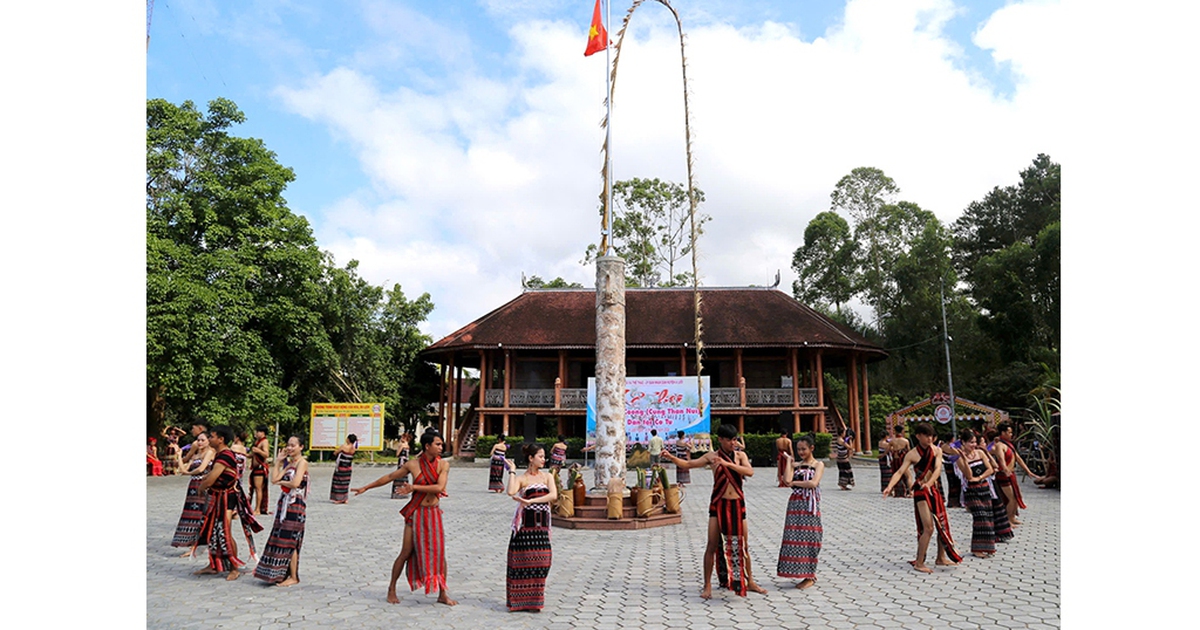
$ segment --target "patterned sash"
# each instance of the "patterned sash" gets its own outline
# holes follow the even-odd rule
[[[431,461],[422,455],[417,457],[420,470],[420,474],[414,478],[413,485],[433,485],[437,483],[438,477],[438,469],[441,457],[435,458]],[[419,507],[426,494],[421,492],[413,492],[410,501],[400,511],[406,522],[411,521],[412,516]],[[442,497],[448,496],[444,491],[437,496]]]
[[[709,513],[718,519],[718,529],[723,542],[717,558],[718,580],[720,585],[728,588],[741,596],[747,595],[748,583],[744,561],[746,547],[745,512],[743,477],[725,465],[713,467],[714,477],[714,486],[710,501]],[[716,455],[730,464],[735,462],[733,454],[719,449]],[[737,495],[737,499],[727,499],[723,496],[728,487],[734,488]]]
[[[231,533],[230,520],[227,514],[227,510],[236,510],[247,542],[251,559],[256,559],[253,540],[251,532],[261,532],[263,528],[250,513],[249,506],[238,482],[237,473],[237,463],[232,450],[226,449],[216,455],[212,465],[223,464],[225,468],[209,490],[209,496],[205,515],[196,541],[192,546],[193,554],[200,541],[206,541],[209,551],[210,560],[209,567],[225,572],[245,563],[228,553],[228,537]],[[229,562],[231,566],[226,566],[223,562]]]
[[[922,521],[917,505],[918,500],[924,500],[927,504],[933,518],[937,535],[948,556],[955,562],[960,562],[962,558],[955,549],[950,530],[947,509],[943,498],[937,484],[938,480],[934,479],[928,487],[922,486],[913,490],[914,506],[919,537],[924,534]],[[919,444],[915,447],[920,455],[920,459],[915,467],[916,475],[915,485],[920,485],[923,479],[932,473],[936,466],[936,462],[932,454],[932,447],[923,447]]]
[[[996,475],[999,482],[1008,484],[1012,488],[1014,497],[1020,509],[1028,509],[1023,500],[1018,481],[1014,470],[1012,474],[1000,470]],[[1015,446],[1011,442],[1006,439],[1001,437],[1000,439],[1007,447],[1004,458],[1006,466],[1014,464],[1016,456]]]

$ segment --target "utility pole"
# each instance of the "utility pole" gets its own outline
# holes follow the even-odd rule
[[[952,440],[957,436],[956,417],[956,400],[954,394],[951,365],[949,346],[949,339],[945,305],[944,288],[944,275],[941,279],[941,286],[940,290],[943,325],[944,343],[947,365],[947,373],[949,394],[951,401],[951,418]]]

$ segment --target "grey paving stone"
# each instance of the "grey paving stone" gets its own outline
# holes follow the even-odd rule
[[[796,592],[794,581],[774,575],[788,491],[772,487],[773,470],[765,469],[746,481],[751,569],[768,594],[741,598],[715,587],[712,601],[699,599],[710,473],[695,470],[680,526],[628,532],[553,531],[554,563],[547,583],[546,608],[540,615],[507,612],[505,605],[505,557],[514,502],[486,492],[487,468],[454,463],[444,506],[450,593],[461,605],[451,609],[434,604],[437,595],[409,591],[402,576],[395,607],[384,601],[391,564],[400,548],[402,501],[392,501],[382,487],[335,507],[325,499],[333,467],[312,466],[307,529],[302,553],[301,584],[286,590],[269,587],[247,574],[235,582],[191,576],[205,558],[182,559],[169,542],[179,514],[187,478],[147,478],[146,621],[147,628],[266,628],[270,630],[328,626],[409,627],[428,622],[431,612],[449,630],[520,628],[656,630],[746,627],[893,629],[918,627],[1043,629],[1060,627],[1060,493],[1026,486],[1024,494],[1029,507],[1013,542],[998,547],[997,556],[984,561],[968,556],[960,566],[921,576],[908,567],[917,545],[910,500],[881,500],[875,492],[823,492],[822,501],[824,536],[816,588]],[[971,516],[964,510],[951,509],[951,530],[960,552],[970,548]],[[863,490],[878,482],[878,468],[856,460],[855,473]],[[356,466],[354,483],[377,478],[382,469]],[[260,551],[269,531],[254,537]],[[836,474],[822,482],[836,490]],[[259,521],[269,529],[269,516]]]

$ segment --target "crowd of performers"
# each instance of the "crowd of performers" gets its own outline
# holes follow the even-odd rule
[[[177,447],[178,430],[167,432],[174,469],[190,477],[182,513],[170,545],[186,549],[183,557],[194,557],[198,546],[206,546],[209,563],[195,575],[224,574],[227,580],[237,580],[246,558],[256,559],[253,534],[264,530],[254,516],[267,514],[268,483],[281,488],[270,534],[252,575],[272,585],[287,586],[299,583],[300,553],[304,537],[309,476],[303,438],[293,435],[271,460],[265,429],[257,428],[251,448],[227,426],[208,427],[199,421],[191,427],[194,440],[185,453]],[[952,566],[962,561],[951,535],[947,509],[966,508],[972,515],[971,555],[987,559],[996,553],[996,545],[1011,540],[1023,502],[1015,474],[1017,465],[1036,478],[1012,445],[1013,426],[1005,422],[981,435],[966,427],[951,442],[939,444],[931,424],[916,423],[912,444],[899,424],[879,443],[882,496],[912,498],[918,538],[916,557],[908,563],[918,572],[933,573],[926,561],[930,540],[936,541],[935,566]],[[402,436],[397,448],[397,468],[362,487],[350,488],[349,464],[358,442],[352,434],[337,451],[330,499],[337,504],[379,486],[390,485],[392,499],[409,499],[400,511],[405,521],[401,549],[392,566],[386,601],[398,604],[397,585],[402,571],[411,590],[437,591],[439,604],[455,605],[448,592],[445,538],[440,501],[445,495],[450,463],[441,458],[445,444],[438,430],[428,429],[420,438],[421,453],[410,458],[411,436]],[[549,451],[535,442],[521,449],[528,466],[519,472],[502,434],[490,454],[489,491],[507,493],[516,503],[507,550],[506,603],[508,610],[538,612],[545,606],[545,587],[551,564],[551,510],[558,498],[556,477],[566,462],[567,445],[562,435]],[[755,474],[735,426],[720,425],[717,448],[692,457],[693,442],[681,431],[662,451],[661,457],[675,466],[679,485],[690,483],[690,469],[705,467],[713,472],[713,487],[708,506],[707,540],[703,558],[703,599],[711,598],[714,570],[719,586],[740,595],[767,592],[753,578],[749,553],[744,479]],[[796,589],[815,586],[823,535],[820,504],[825,463],[814,458],[814,434],[801,435],[794,441],[785,434],[776,439],[779,487],[790,488],[776,570],[777,576],[797,580]],[[847,491],[855,484],[849,461],[855,434],[844,429],[833,441],[839,488]],[[249,496],[241,484],[248,462],[251,480]],[[235,520],[247,545],[240,556]],[[943,496],[942,472],[946,472],[949,496]]]

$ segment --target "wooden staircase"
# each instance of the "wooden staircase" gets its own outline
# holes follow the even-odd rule
[[[456,457],[473,459],[475,455],[475,447],[479,433],[480,425],[480,418],[476,411],[475,405],[473,402],[468,409],[467,413],[455,439],[457,446]]]
[[[826,379],[825,381],[823,391],[826,400],[821,402],[832,412],[825,414],[825,428],[827,432],[835,436],[839,435],[842,429],[846,427],[846,423],[842,417],[839,410],[835,404],[828,399],[830,390]]]

